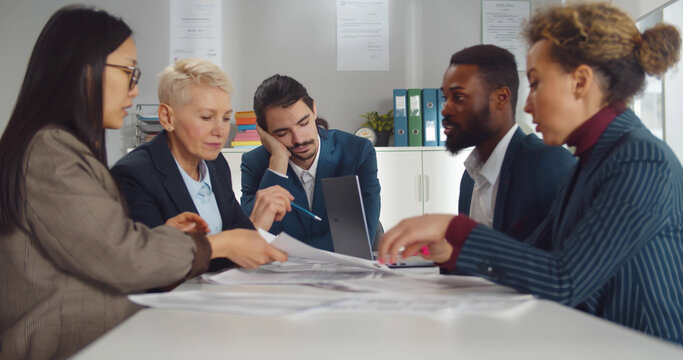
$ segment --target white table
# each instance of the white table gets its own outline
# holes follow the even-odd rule
[[[298,317],[274,316],[258,316],[192,311],[144,309],[75,355],[74,359],[319,359],[327,360],[340,359],[508,359],[683,359],[683,347],[660,340],[546,300],[534,300],[521,310],[506,316],[463,313],[447,320],[426,316],[408,315],[316,313]],[[318,294],[329,297],[331,291],[304,286],[249,286],[248,291],[260,291],[266,296],[284,292]],[[469,292],[503,294],[512,291],[500,285],[474,288],[447,290],[455,296]],[[177,290],[231,291],[244,289],[187,282]]]

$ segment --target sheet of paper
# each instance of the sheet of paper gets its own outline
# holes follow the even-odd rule
[[[309,309],[313,307],[322,306],[329,299],[294,295],[274,297],[258,293],[245,293],[194,291],[175,291],[167,293],[128,295],[129,300],[139,305],[162,309],[195,310],[201,311],[235,313],[253,315],[284,315]]]
[[[458,313],[474,313],[492,316],[515,315],[534,299],[531,295],[524,295],[516,294],[504,296],[479,296],[475,295],[465,296],[359,296],[324,303],[319,306],[307,310],[302,314],[309,314],[319,312],[355,312],[375,314],[381,313],[414,314],[432,316],[442,319],[447,319]]]
[[[425,291],[445,289],[491,286],[492,283],[485,279],[473,277],[436,275],[428,276],[412,276],[409,275],[401,277],[360,277],[356,278],[335,280],[334,284],[340,288],[348,289],[348,291],[381,292],[416,293],[424,293]]]
[[[262,230],[258,230],[267,241],[270,239],[269,243],[291,256],[299,258],[309,259],[329,263],[354,266],[381,271],[387,273],[398,274],[396,271],[389,268],[378,264],[377,262],[322,250],[312,247],[298,240],[283,232],[278,235],[273,239],[272,235]]]
[[[201,277],[211,283],[227,285],[250,284],[318,284],[331,283],[342,280],[379,278],[383,273],[375,269],[331,263],[327,263],[305,259],[290,258],[291,260],[282,264],[276,263],[262,266],[257,269],[230,269],[217,274],[206,274]]]
[[[389,71],[389,6],[388,0],[357,0],[353,1],[343,0],[337,0],[336,12],[337,36],[337,71]]]
[[[482,44],[492,44],[506,49],[512,53],[515,57],[517,64],[518,71],[526,71],[526,52],[527,46],[523,38],[522,34],[524,22],[528,20],[530,13],[530,2],[517,0],[511,1],[496,1],[484,0],[482,3]]]
[[[221,0],[170,0],[170,22],[169,27],[170,49],[170,63],[186,58],[199,58],[211,61],[218,66],[222,66],[221,9]]]

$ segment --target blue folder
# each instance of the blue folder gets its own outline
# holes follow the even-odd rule
[[[394,146],[408,146],[408,135],[407,128],[408,130],[407,103],[407,89],[393,89],[394,119]]]
[[[445,146],[446,142],[446,135],[444,134],[442,122],[444,117],[443,118],[442,112],[445,107],[446,101],[442,90],[438,88],[437,100],[439,104],[437,115],[437,121],[438,143],[439,146]]]
[[[438,127],[437,123],[438,119],[437,115],[439,106],[437,95],[439,90],[435,88],[426,88],[422,90],[423,112],[423,146],[438,146]]]

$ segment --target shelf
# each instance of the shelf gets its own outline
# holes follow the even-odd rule
[[[136,145],[139,145],[150,140],[164,129],[160,123],[157,112],[159,104],[136,104],[136,111],[135,125],[136,133]]]

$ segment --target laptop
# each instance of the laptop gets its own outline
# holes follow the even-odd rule
[[[372,238],[369,233],[365,213],[359,180],[357,175],[339,177],[321,179],[321,181],[331,236],[335,252],[370,260],[375,260],[372,248]],[[433,262],[425,260],[418,256],[414,256],[407,259],[402,259],[396,264],[392,264],[391,267],[415,267],[434,266]]]

